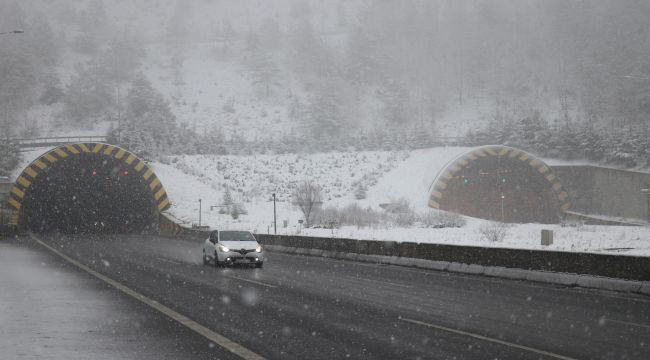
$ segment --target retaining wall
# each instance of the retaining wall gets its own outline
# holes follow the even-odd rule
[[[645,195],[641,193],[640,189],[650,187],[650,174],[636,171],[613,169],[595,166],[579,166],[567,165],[565,166],[552,166],[553,170],[560,180],[568,194],[572,205],[570,210],[585,214],[591,214],[645,220],[649,218],[647,199]]]

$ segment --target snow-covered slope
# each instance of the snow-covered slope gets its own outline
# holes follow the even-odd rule
[[[377,210],[379,204],[400,198],[408,199],[418,213],[429,211],[426,206],[429,187],[438,171],[449,161],[469,149],[449,147],[413,151],[408,153],[377,152],[271,156],[233,156],[211,157],[202,156],[180,157],[172,164],[154,163],[153,167],[165,186],[174,204],[170,211],[176,216],[190,223],[198,223],[199,197],[203,200],[202,223],[217,228],[230,228],[247,229],[264,233],[273,231],[273,204],[269,195],[274,191],[278,193],[277,211],[278,221],[278,233],[352,238],[533,249],[604,253],[650,256],[650,228],[641,227],[521,224],[508,225],[502,241],[491,241],[484,235],[485,229],[494,226],[490,221],[465,217],[467,223],[464,227],[435,229],[417,223],[407,228],[384,224],[361,228],[346,226],[336,229],[302,229],[298,222],[303,216],[289,201],[291,188],[299,179],[310,178],[318,182],[328,196],[323,205],[341,207],[354,203]],[[210,205],[222,204],[224,185],[234,190],[248,212],[235,221],[229,214],[220,214],[217,208],[210,209]],[[370,179],[366,199],[358,200],[349,192],[355,179],[362,179]],[[540,243],[540,229],[554,230],[554,245],[543,247]],[[331,169],[326,172],[319,169]]]

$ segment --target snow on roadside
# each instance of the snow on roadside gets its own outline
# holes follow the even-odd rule
[[[481,227],[490,226],[488,221],[476,219],[469,219],[467,226],[460,228],[444,228],[440,229],[424,228],[368,228],[358,229],[349,225],[338,229],[304,229],[300,231],[301,235],[374,240],[473,246],[539,250],[613,254],[633,256],[650,256],[650,228],[644,227],[583,225],[579,226],[570,226],[535,224],[512,224],[507,227],[505,238],[501,241],[490,241],[481,234]],[[549,229],[554,231],[554,241],[552,245],[546,246],[541,245],[541,229]],[[298,228],[282,229],[283,234],[297,234]]]

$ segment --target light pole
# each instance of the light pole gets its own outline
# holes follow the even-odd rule
[[[115,70],[116,82],[116,94],[117,116],[118,123],[117,128],[117,137],[118,137],[117,141],[118,145],[121,145],[121,110],[120,87],[120,70],[118,66],[115,41],[113,44],[111,53],[113,58],[113,65]]]
[[[650,225],[650,188],[646,187],[647,188],[640,189],[641,193],[645,194],[647,199],[647,220]]]
[[[277,230],[276,213],[276,194],[274,193],[272,194],[273,200],[273,205],[274,223],[274,234],[277,234]]]
[[[502,223],[504,223],[504,199],[505,197],[503,193],[502,193],[500,197],[501,197],[501,213]]]
[[[15,30],[4,32],[0,32],[0,35],[17,34],[23,34],[24,32],[25,31],[21,29],[17,29]]]
[[[201,227],[201,223],[202,207],[202,200],[200,199],[198,199],[199,203],[199,227]]]

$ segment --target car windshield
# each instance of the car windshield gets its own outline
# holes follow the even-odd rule
[[[220,240],[223,241],[256,241],[256,240],[250,232],[246,231],[222,231],[224,232],[220,232]]]

